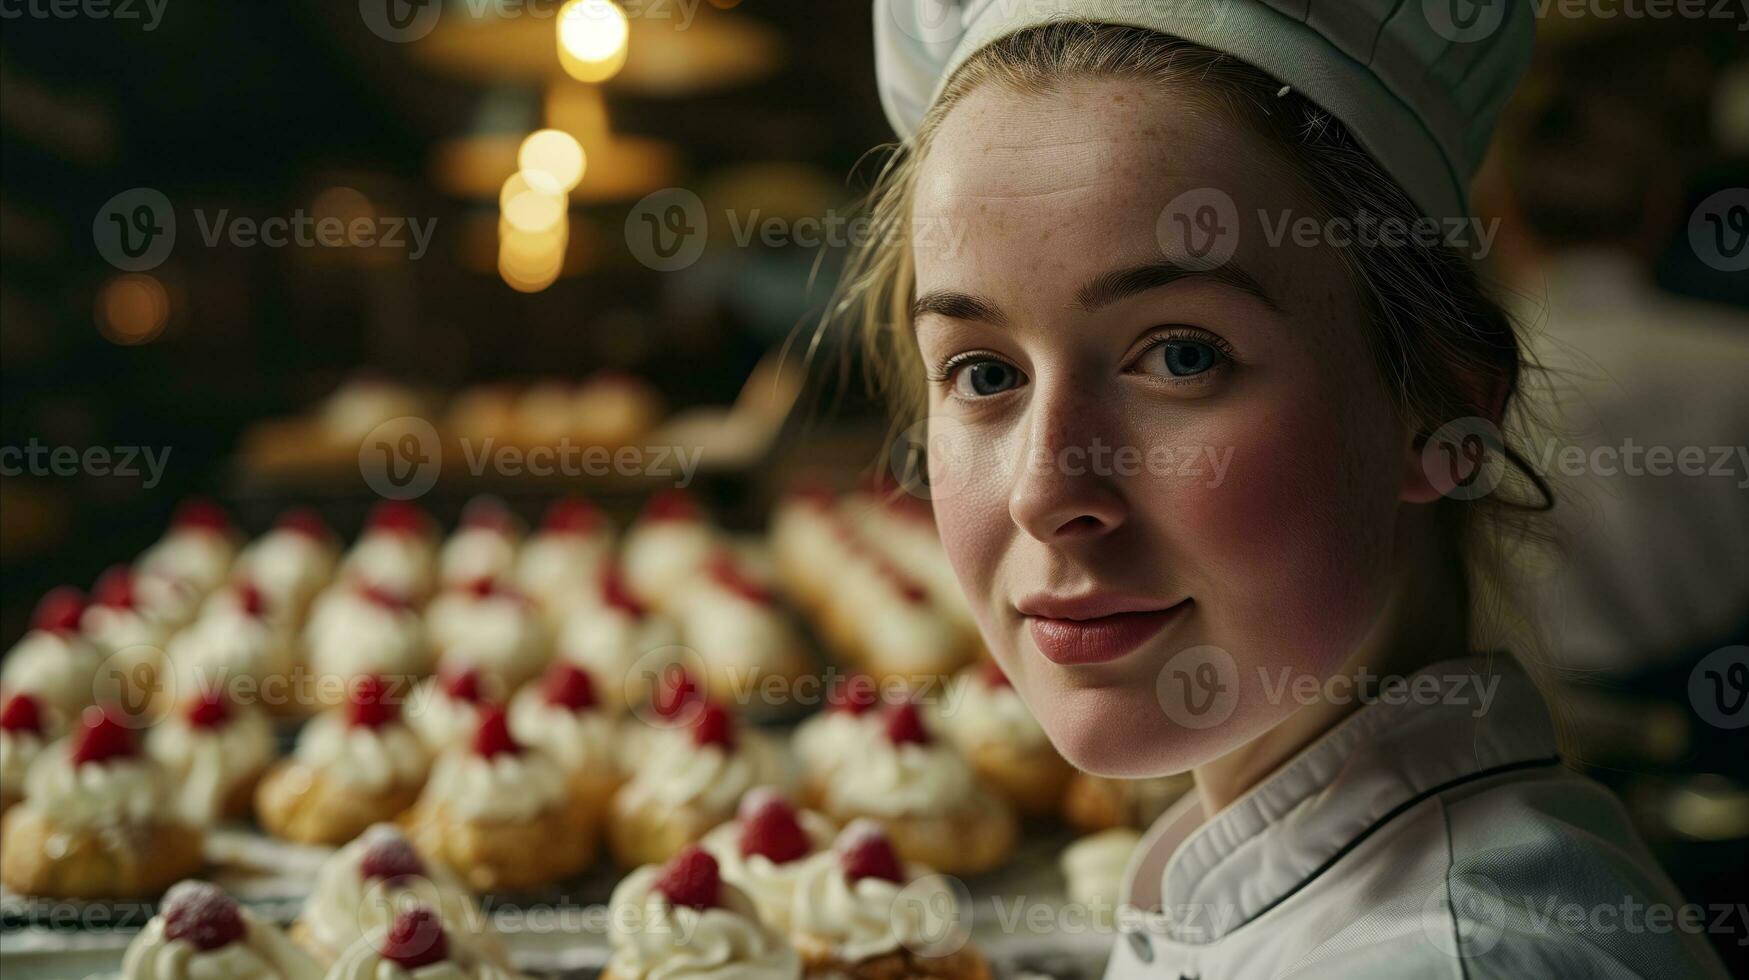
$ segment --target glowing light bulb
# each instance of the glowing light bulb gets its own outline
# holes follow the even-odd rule
[[[566,194],[580,182],[585,170],[586,160],[583,148],[575,138],[568,133],[557,129],[542,129],[531,134],[522,142],[518,155],[518,165],[527,184],[536,191],[551,194]]]
[[[505,222],[519,231],[538,232],[552,227],[565,219],[569,201],[563,194],[539,190],[531,185],[523,173],[519,172],[506,180],[500,195],[501,214]]]
[[[568,0],[560,10],[557,20],[557,44],[561,65],[570,76],[584,82],[602,82],[616,75],[625,62],[630,31],[629,22],[623,10],[611,0]]]

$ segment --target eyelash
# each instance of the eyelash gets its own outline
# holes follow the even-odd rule
[[[1203,374],[1177,379],[1161,379],[1173,384],[1205,384],[1209,376],[1231,366],[1236,360],[1232,346],[1225,339],[1205,330],[1193,327],[1164,328],[1151,335],[1140,350],[1126,364],[1133,365],[1166,343],[1178,340],[1191,340],[1208,345],[1221,355],[1222,362]],[[940,385],[950,383],[958,367],[984,360],[1006,360],[993,352],[985,350],[973,350],[959,353],[947,358],[926,375],[929,382]]]

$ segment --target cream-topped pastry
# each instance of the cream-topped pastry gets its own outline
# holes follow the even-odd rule
[[[787,593],[805,607],[816,612],[830,601],[829,592],[833,578],[849,557],[843,538],[836,530],[838,520],[830,490],[800,486],[787,491],[774,508],[770,536],[773,555]]]
[[[460,588],[446,589],[429,607],[426,618],[429,638],[440,663],[474,666],[508,690],[514,690],[541,673],[550,658],[550,641],[544,620],[528,597],[487,577]]]
[[[467,740],[477,728],[481,708],[488,703],[489,694],[501,698],[503,693],[495,682],[483,677],[479,669],[466,663],[441,668],[437,676],[421,683],[414,691],[406,710],[407,721],[432,752],[436,753]]]
[[[0,834],[0,881],[21,894],[70,899],[143,897],[157,894],[173,882],[194,873],[202,863],[200,831],[178,820],[167,808],[165,775],[142,751],[129,719],[114,709],[93,707],[83,715],[72,735],[43,749],[26,771],[24,800],[8,813],[4,836]]]
[[[738,887],[722,880],[716,859],[701,847],[690,845],[663,866],[648,865],[631,872],[614,890],[609,903],[610,940],[615,951],[602,975],[605,980],[713,980],[732,977],[741,980],[797,980],[803,974],[799,957],[783,938],[761,922],[753,902]]]
[[[1059,866],[1067,884],[1067,896],[1070,901],[1092,910],[1096,921],[1109,928],[1114,922],[1116,909],[1122,900],[1123,882],[1129,860],[1141,838],[1140,831],[1125,826],[1095,833],[1075,841],[1066,847],[1059,857]]]
[[[311,602],[335,575],[339,558],[338,548],[332,533],[319,515],[312,510],[301,508],[287,511],[279,519],[275,528],[247,545],[237,558],[236,572],[260,588],[273,614],[284,626],[295,628],[300,624]]]
[[[27,693],[7,694],[0,702],[0,813],[22,800],[25,790],[25,778],[30,766],[48,742],[44,716],[34,696]]]
[[[271,924],[260,920],[211,883],[189,880],[173,885],[164,896],[157,913],[129,944],[123,959],[121,980],[321,980],[323,969]]]
[[[581,498],[562,498],[551,505],[544,516],[541,529],[524,544],[516,563],[513,578],[518,588],[538,601],[552,625],[559,626],[577,609],[592,606],[604,565],[610,560],[614,539],[612,527],[598,508]]]
[[[45,594],[34,612],[31,630],[0,660],[0,686],[12,693],[31,693],[44,713],[46,728],[53,733],[65,730],[83,708],[93,703],[98,670],[104,659],[102,651],[79,633],[84,610],[84,598],[72,587],[60,587]]]
[[[856,641],[862,647],[862,658],[869,669],[879,675],[909,678],[942,677],[960,669],[972,653],[965,633],[936,606],[925,588],[889,561],[865,552],[862,561],[853,562],[847,573],[847,595],[856,602],[852,612]]]
[[[630,590],[640,601],[657,609],[665,609],[691,579],[700,574],[725,543],[722,534],[706,521],[693,498],[681,489],[662,491],[652,497],[626,536],[622,557],[626,580]]]
[[[879,498],[869,495],[848,495],[840,505],[840,512],[857,527],[863,540],[926,589],[938,609],[963,629],[976,630],[969,606],[959,585],[927,504],[907,494],[883,494]]]
[[[540,684],[526,686],[513,700],[510,711],[511,730],[517,740],[546,752],[568,776],[573,792],[595,811],[603,809],[611,792],[621,784],[619,762],[616,752],[616,722],[601,706],[591,676],[579,665],[562,660],[553,662]]]
[[[680,644],[680,631],[671,618],[651,610],[630,593],[618,566],[610,562],[604,565],[598,581],[597,600],[574,609],[561,628],[557,643],[557,654],[582,666],[611,691],[605,700],[614,712],[644,704],[650,695],[650,679],[639,670],[640,659],[649,652]]]
[[[826,689],[826,708],[799,723],[792,736],[791,746],[801,766],[804,801],[814,805],[821,800],[833,775],[840,767],[863,759],[883,735],[884,725],[878,688],[872,679],[862,674],[834,674]]]
[[[237,551],[237,541],[229,518],[215,503],[201,499],[193,499],[183,503],[178,509],[166,534],[137,558],[135,568],[142,575],[164,575],[187,584],[202,596],[216,589],[226,581]]]
[[[564,770],[541,750],[521,744],[512,736],[506,711],[496,705],[483,710],[471,742],[440,755],[418,804],[405,817],[411,839],[424,854],[457,870],[472,885],[483,890],[515,889],[543,884],[578,873],[591,863],[596,853],[597,815],[574,796]]]
[[[328,588],[315,602],[303,639],[310,669],[324,695],[343,691],[356,679],[369,675],[416,679],[430,673],[432,663],[421,617],[401,596],[378,589],[344,583]]]
[[[437,911],[448,931],[465,935],[470,943],[493,958],[502,959],[501,945],[473,894],[449,868],[423,860],[400,828],[388,822],[372,825],[323,862],[291,932],[294,938],[324,962],[330,962],[368,933],[389,926],[398,910],[416,901]]]
[[[709,689],[724,695],[750,700],[772,678],[781,679],[784,694],[795,691],[794,681],[811,671],[811,662],[800,635],[787,613],[778,606],[774,593],[731,556],[724,552],[711,560],[705,573],[695,578],[670,605],[685,644],[701,657],[709,674]]]
[[[437,546],[434,527],[426,514],[415,505],[401,501],[384,501],[373,508],[363,532],[342,558],[339,575],[343,580],[401,597],[411,604],[423,603],[433,591],[437,577]]]
[[[276,711],[293,709],[288,681],[295,663],[292,643],[286,631],[268,619],[265,597],[249,582],[242,582],[214,594],[203,608],[201,617],[172,637],[167,652],[175,680],[172,690],[179,699],[218,689],[238,703],[269,705]]]
[[[495,497],[477,497],[464,508],[458,530],[443,544],[439,557],[439,583],[446,588],[463,587],[480,580],[496,582],[507,581],[515,566],[521,542],[521,527],[513,514]]]
[[[700,844],[717,859],[723,878],[743,890],[753,902],[763,922],[782,934],[788,931],[797,881],[810,856],[830,847],[837,829],[830,820],[815,811],[795,808],[777,789],[762,786],[748,792],[739,803],[737,818],[707,833]]]
[[[142,661],[155,668],[161,665],[163,651],[173,629],[181,623],[147,606],[138,587],[138,578],[128,565],[116,565],[105,571],[94,586],[91,599],[81,618],[81,631],[108,657],[123,651],[136,651],[140,648],[158,653],[156,659],[143,652],[128,661],[128,667]],[[194,601],[190,592],[187,608],[194,609]]]
[[[1066,786],[1074,771],[1051,744],[1045,732],[995,661],[987,660],[978,666],[961,672],[952,682],[955,696],[947,698],[931,716],[935,727],[944,732],[966,757],[979,777],[1025,812],[1042,815],[1059,809]]]
[[[172,810],[187,823],[204,826],[248,813],[257,780],[275,758],[275,743],[271,725],[265,713],[253,706],[231,703],[219,689],[192,694],[183,709],[172,713],[146,732],[146,752],[168,776]]]
[[[508,970],[458,936],[452,935],[436,912],[424,905],[401,910],[386,928],[374,930],[344,951],[326,974],[327,980],[518,980],[521,975]]]
[[[399,418],[420,416],[424,409],[424,402],[417,392],[403,384],[381,377],[361,374],[344,382],[322,402],[316,417],[319,424],[331,438],[351,448],[355,447],[381,425]]]

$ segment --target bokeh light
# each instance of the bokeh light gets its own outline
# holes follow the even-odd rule
[[[517,231],[538,232],[554,227],[565,219],[569,201],[563,194],[543,191],[531,186],[523,173],[518,172],[506,180],[500,194],[500,208],[503,219]]]
[[[99,291],[94,310],[100,333],[107,339],[119,345],[132,346],[148,343],[161,334],[169,319],[170,301],[166,289],[157,278],[144,274],[126,274],[114,277],[107,281]]]
[[[568,133],[557,129],[543,129],[530,134],[521,145],[518,155],[518,165],[527,184],[537,191],[552,194],[567,194],[580,182],[585,170],[586,160],[584,151],[577,139]]]
[[[618,73],[625,63],[630,31],[629,22],[623,10],[610,0],[570,0],[561,8],[557,21],[557,44],[561,65],[568,74],[580,81],[592,83],[606,81]]]

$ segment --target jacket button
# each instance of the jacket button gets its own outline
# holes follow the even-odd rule
[[[1147,936],[1140,932],[1127,932],[1126,936],[1133,951],[1139,960],[1144,963],[1151,963],[1154,958],[1154,952]]]

